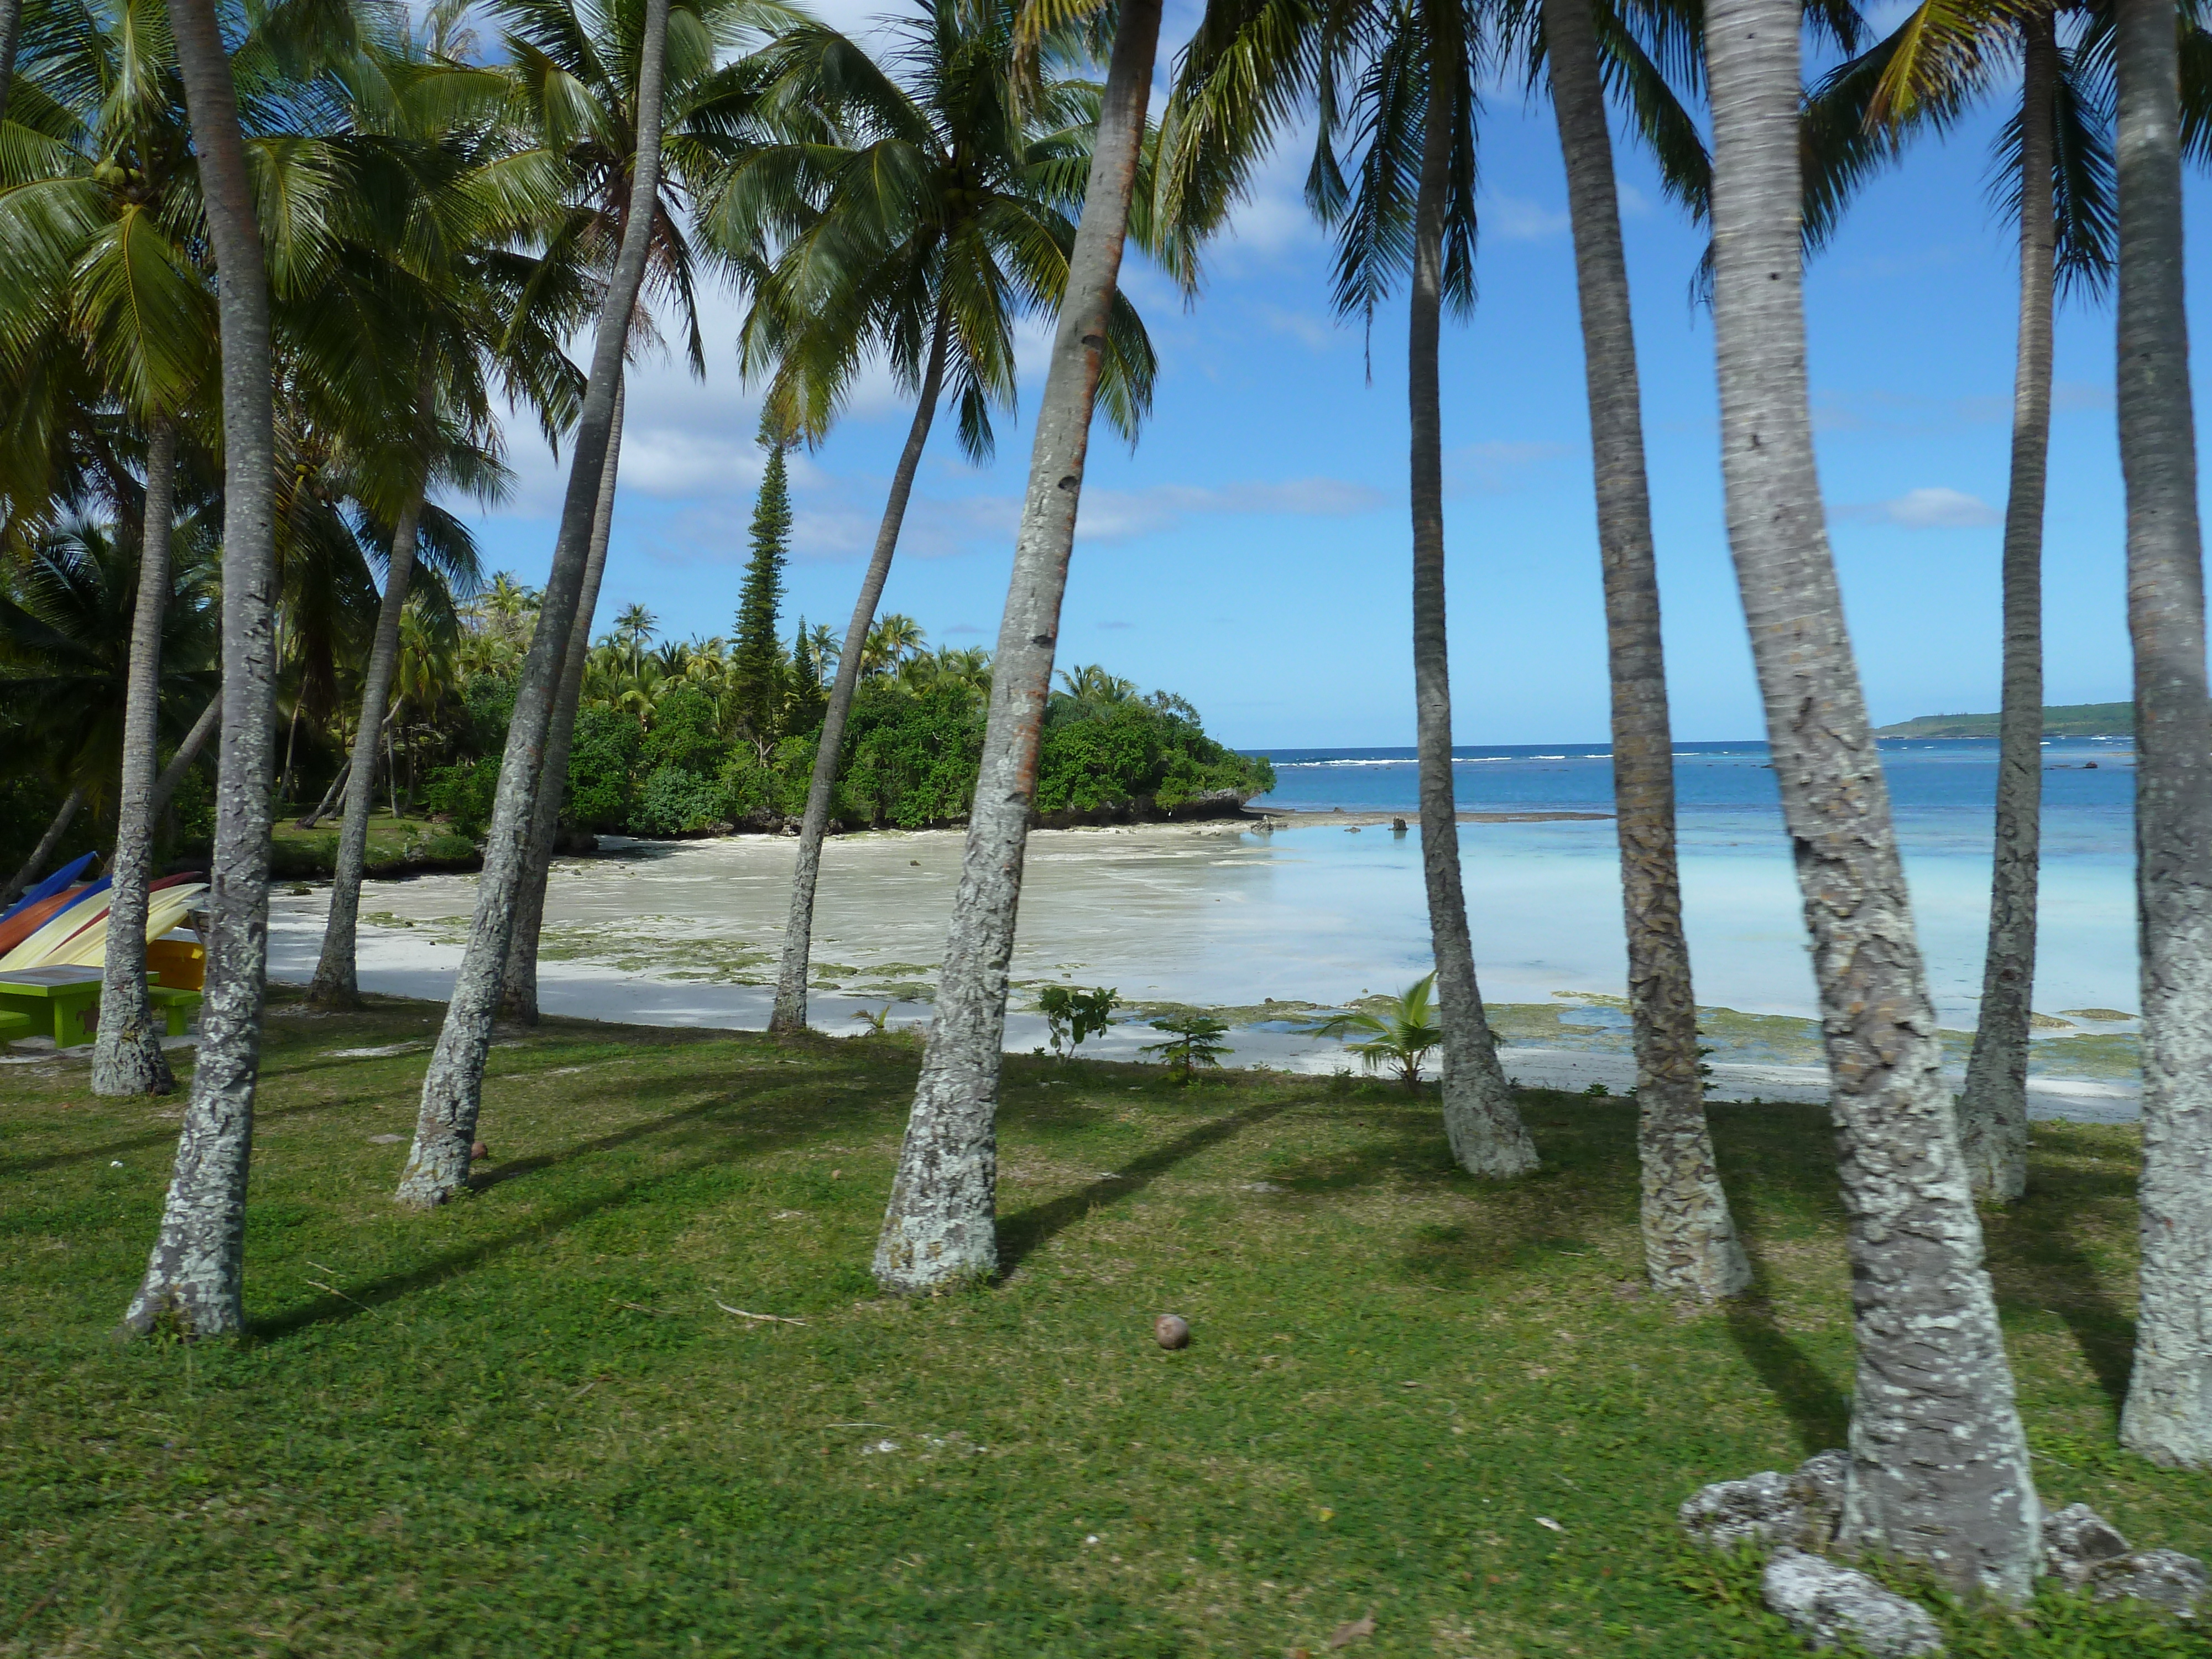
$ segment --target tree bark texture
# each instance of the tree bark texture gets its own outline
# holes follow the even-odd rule
[[[1412,525],[1412,633],[1416,696],[1421,850],[1436,973],[1444,1125],[1453,1158],[1472,1175],[1516,1177],[1537,1168],[1537,1152],[1518,1115],[1487,1023],[1474,967],[1460,861],[1448,655],[1439,374],[1443,231],[1449,177],[1452,103],[1447,88],[1456,82],[1438,65],[1431,72],[1417,197],[1408,337]],[[1440,38],[1434,52],[1440,60],[1446,49]]]
[[[170,559],[178,434],[174,421],[157,417],[149,428],[143,534],[129,663],[109,915],[91,1079],[94,1094],[117,1097],[173,1092],[176,1080],[161,1046],[165,1024],[155,1016],[148,994],[145,933],[152,864],[162,635],[171,586]]]
[[[2050,426],[2056,228],[2053,215],[2053,105],[2058,60],[2052,15],[2039,11],[2024,20],[2021,167],[2021,289],[2011,470],[2002,565],[2002,693],[1991,896],[1982,1000],[1957,1118],[1961,1147],[1976,1193],[2005,1203],[2024,1195],[2027,1179],[2027,1078],[2037,940],[2043,709],[2040,569]]]
[[[82,785],[70,789],[29,857],[11,879],[4,894],[0,894],[0,909],[14,903],[18,895],[28,889],[39,878],[40,872],[52,860],[58,846],[87,798],[87,791]]]
[[[1608,124],[1589,0],[1545,0],[1543,22],[1549,76],[1566,172],[1583,328],[1611,684],[1613,757],[1638,1104],[1642,1234],[1650,1281],[1663,1294],[1702,1302],[1735,1295],[1752,1278],[1720,1181],[1702,1096],[1696,1013],[1677,863],[1674,773],[1636,351]]]
[[[1854,1291],[1856,1374],[1841,1543],[1846,1547],[1920,1561],[1957,1589],[2022,1601],[2038,1569],[2040,1514],[1938,1046],[1881,768],[1865,711],[1824,524],[1808,402],[1800,246],[1799,9],[1793,0],[1717,0],[1707,14],[1707,58],[1714,130],[1715,319],[1728,525],[1809,930],[1831,1079]]]
[[[360,901],[377,767],[377,748],[399,653],[400,628],[416,558],[422,499],[418,492],[408,503],[395,523],[386,578],[365,679],[355,743],[348,763],[348,780],[325,935],[307,1000],[312,1006],[325,1010],[353,1009],[361,1006],[357,976],[357,930]]]
[[[995,1117],[1007,984],[1041,740],[1097,386],[1127,225],[1161,15],[1160,0],[1123,0],[1101,104],[1090,175],[1042,398],[1012,580],[998,645],[983,750],[939,982],[937,1006],[873,1267],[878,1282],[890,1291],[920,1291],[995,1271]]]
[[[175,1164],[146,1276],[125,1316],[128,1327],[142,1332],[164,1323],[189,1336],[230,1335],[242,1331],[242,1240],[265,981],[275,641],[273,386],[267,281],[231,74],[211,0],[172,0],[170,11],[217,272],[225,466],[225,528],[222,597],[222,708],[201,1042]]]
[[[2121,1442],[2158,1463],[2193,1468],[2212,1467],[2212,706],[2208,706],[2203,580],[2186,326],[2176,31],[2172,8],[2119,0],[2116,21],[2119,271],[2118,397],[2121,453],[2127,495],[2129,617],[2136,672],[2137,884],[2142,997],[2143,1166],[2141,1182],[2141,1279],[2134,1370],[2121,1421]]]
[[[598,604],[610,542],[626,403],[626,378],[617,385],[577,610],[563,653],[561,683],[548,732],[542,777],[532,813],[527,866],[517,897],[514,932],[502,977],[501,1013],[532,1025],[538,1023],[538,960],[550,867],[557,838],[574,734],[587,665],[590,629]]]
[[[788,1035],[806,1029],[811,927],[822,848],[835,791],[842,734],[857,687],[860,662],[896,546],[913,482],[928,436],[941,390],[949,325],[949,313],[941,307],[909,434],[895,472],[878,535],[848,627],[824,715],[799,839],[787,927],[780,963],[776,996],[768,1030]]]
[[[513,931],[515,904],[526,870],[547,738],[580,591],[611,434],[628,331],[643,277],[659,186],[662,104],[669,0],[647,0],[638,80],[635,155],[629,212],[598,325],[592,363],[576,434],[560,530],[532,642],[524,662],[489,830],[471,930],[441,1033],[426,1073],[416,1138],[395,1197],[404,1205],[434,1206],[465,1189],[467,1182],[485,1060]]]

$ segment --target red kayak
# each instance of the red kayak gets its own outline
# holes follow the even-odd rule
[[[19,911],[0,925],[0,956],[4,956],[77,901],[90,884],[79,884]]]

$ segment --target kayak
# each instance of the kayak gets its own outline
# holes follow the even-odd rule
[[[28,890],[5,913],[0,913],[0,925],[7,924],[26,910],[77,884],[77,878],[96,857],[96,853],[87,853]]]
[[[60,912],[74,904],[85,890],[82,884],[60,890],[31,905],[16,907],[4,921],[0,921],[0,956],[3,956],[30,937]]]
[[[28,938],[0,959],[0,972],[42,965],[50,953],[91,921],[105,914],[110,880],[105,878],[78,890],[66,905]]]

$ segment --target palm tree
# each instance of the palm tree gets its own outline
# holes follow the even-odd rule
[[[1340,232],[1334,298],[1340,311],[1368,319],[1402,273],[1411,274],[1408,344],[1413,644],[1423,861],[1442,1026],[1444,1125],[1455,1159],[1472,1174],[1509,1178],[1534,1169],[1537,1157],[1498,1062],[1476,977],[1460,867],[1447,646],[1438,349],[1443,304],[1464,313],[1474,301],[1475,70],[1480,18],[1466,0],[1346,0],[1316,10],[1288,0],[1211,7],[1181,70],[1170,124],[1181,144],[1170,170],[1185,200],[1205,208],[1237,191],[1278,126],[1310,95],[1320,109],[1318,143],[1307,189],[1310,204]],[[1364,142],[1352,179],[1346,181],[1336,149],[1348,126]]]
[[[184,86],[217,284],[225,472],[222,622],[222,717],[202,1037],[172,1178],[145,1277],[125,1317],[127,1327],[142,1334],[164,1323],[192,1338],[242,1332],[242,1236],[265,983],[272,707],[275,449],[270,286],[233,79],[212,0],[171,0],[169,13]]]
[[[1417,1091],[1424,1062],[1443,1040],[1431,1003],[1435,978],[1433,971],[1373,1010],[1358,1010],[1333,1016],[1309,1028],[1314,1035],[1361,1040],[1346,1043],[1370,1071],[1393,1067],[1408,1091]]]
[[[2114,14],[2118,203],[2118,418],[2128,508],[2128,600],[2136,677],[2137,880],[2142,1012],[2142,1254],[2135,1365],[2121,1422],[2122,1443],[2161,1464],[2212,1467],[2212,702],[2208,702],[2203,559],[2183,276],[2182,124],[2176,104],[2178,42],[2173,6],[2118,0]]]
[[[919,0],[885,64],[836,31],[812,24],[788,31],[759,57],[759,100],[793,136],[750,149],[718,180],[706,201],[706,233],[724,257],[751,271],[757,292],[741,344],[748,372],[772,375],[769,412],[795,434],[818,440],[873,350],[880,349],[916,404],[825,708],[803,817],[771,1031],[805,1030],[814,897],[845,726],[860,679],[894,669],[921,646],[921,629],[902,616],[873,622],[939,398],[949,381],[957,403],[961,447],[979,463],[993,452],[992,405],[1011,406],[1014,392],[1013,330],[1021,316],[1048,314],[1064,301],[1076,230],[1070,212],[1083,189],[1097,123],[1096,88],[1067,74],[1073,33],[1060,27],[1035,42],[1024,68],[1017,4]],[[1133,307],[1117,295],[1110,303],[1101,374],[1109,419],[1133,442],[1155,373],[1152,349]],[[780,257],[763,266],[753,251],[781,241]]]
[[[552,565],[520,681],[487,841],[475,916],[447,1017],[425,1078],[415,1141],[397,1194],[399,1202],[422,1206],[439,1205],[464,1188],[467,1180],[486,1056],[512,938],[517,894],[529,870],[532,836],[548,734],[577,612],[592,520],[601,487],[626,339],[645,276],[654,216],[635,212],[627,221],[598,325],[591,372],[572,450],[571,471]],[[635,193],[648,203],[659,201],[659,134],[671,0],[647,0],[637,58]]]
[[[1092,415],[1117,293],[1117,278],[1137,181],[1160,17],[1160,0],[1122,0],[1039,415],[1012,581],[996,651],[981,760],[939,982],[939,1000],[873,1267],[884,1289],[915,1292],[995,1270],[995,1114],[1010,961],[1043,723]]]
[[[1949,1098],[1878,753],[1869,725],[1825,532],[1808,403],[1801,264],[1799,7],[1796,0],[1713,0],[1705,22],[1713,125],[1714,310],[1728,524],[1813,946],[1839,1144],[1855,1299],[1857,1373],[1842,1545],[1920,1562],[1960,1589],[2024,1600],[2038,1567],[2040,1514]]]
[[[1734,1296],[1750,1285],[1750,1271],[1721,1184],[1703,1100],[1693,989],[1683,923],[1675,829],[1674,761],[1635,344],[1603,77],[1605,60],[1636,46],[1612,15],[1605,19],[1613,52],[1605,52],[1592,0],[1540,0],[1540,46],[1565,158],[1584,349],[1611,684],[1613,770],[1629,964],[1629,999],[1637,1069],[1643,1238],[1648,1279],[1662,1293],[1701,1301]],[[1702,212],[1708,162],[1693,130],[1654,75],[1645,75],[1632,107],[1674,192]]]
[[[2027,1073],[2035,959],[2043,711],[2040,561],[2050,428],[2053,298],[2065,288],[2094,294],[2110,279],[2112,216],[2109,112],[2083,48],[2061,46],[2051,7],[1996,9],[1925,0],[1887,37],[1832,74],[1811,99],[1808,123],[1812,242],[1824,240],[1858,181],[1918,132],[1943,131],[1985,89],[2016,50],[2021,70],[2017,108],[1998,142],[1999,200],[2019,217],[2021,278],[2011,471],[2003,544],[2003,668],[1994,863],[1983,997],[1958,1116],[1961,1145],[1976,1191],[2002,1202],[2021,1197],[2027,1180]]]

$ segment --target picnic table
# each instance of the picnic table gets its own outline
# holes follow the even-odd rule
[[[104,973],[100,967],[87,965],[33,968],[0,972],[0,1015],[27,1016],[33,1030],[8,1035],[50,1034],[58,1048],[91,1041]],[[159,988],[159,974],[149,971],[149,998],[162,1015],[168,1035],[181,1035],[202,998],[197,991]]]

